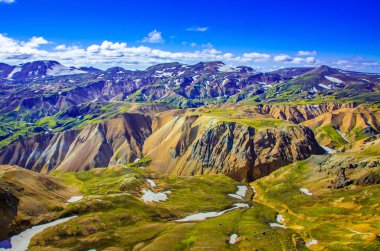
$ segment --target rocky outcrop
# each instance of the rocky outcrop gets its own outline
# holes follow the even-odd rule
[[[234,104],[210,105],[203,107],[199,108],[199,110],[204,110],[204,108],[215,109],[233,109],[240,112],[232,115],[233,117],[238,118],[247,118],[251,117],[254,118],[258,118],[258,116],[283,120],[289,121],[298,124],[315,118],[321,115],[326,114],[346,108],[355,108],[359,105],[355,103],[338,103],[330,102],[332,103],[308,104],[303,105],[273,104],[266,104],[251,106],[246,106],[239,104]],[[363,108],[364,110],[368,108]]]
[[[17,165],[34,171],[46,173],[52,170],[75,171],[82,171],[97,167],[105,167],[111,164],[124,164],[135,160],[142,157],[142,146],[144,141],[151,133],[151,118],[145,115],[129,113],[101,123],[88,126],[80,130],[71,130],[51,135],[39,135],[26,139],[22,139],[0,150],[0,164],[6,164]]]
[[[292,106],[288,105],[263,105],[261,109],[264,113],[270,114],[274,118],[278,119],[287,120],[296,123],[300,123],[314,118],[322,114],[328,113],[342,108],[349,108],[356,107],[356,103],[348,103],[344,104],[340,103],[320,103],[322,104],[306,105],[296,105]]]
[[[188,175],[214,173],[222,173],[237,180],[254,180],[264,176],[281,167],[293,162],[307,158],[313,154],[320,154],[324,152],[316,141],[313,133],[309,128],[296,125],[291,125],[280,127],[273,127],[261,129],[256,129],[250,126],[236,122],[221,121],[201,116],[182,116],[173,119],[150,136],[144,144],[144,153],[153,159],[152,168],[159,171],[176,175]]]
[[[66,204],[67,199],[80,193],[77,188],[63,185],[60,180],[50,176],[30,171],[16,166],[0,165],[1,176],[0,181],[0,241],[19,233],[34,225],[49,222],[62,216],[62,210]]]
[[[360,106],[354,108],[346,107],[323,114],[313,119],[304,122],[301,124],[307,126],[316,131],[316,137],[319,142],[324,145],[328,145],[330,147],[334,147],[334,135],[329,134],[328,131],[320,130],[326,127],[333,127],[332,132],[342,134],[342,138],[343,142],[348,143],[347,140],[351,142],[370,136],[372,136],[380,133],[380,110]]]
[[[1,200],[0,207],[0,226],[2,226],[0,229],[0,240],[4,240],[4,239],[8,238],[8,227],[11,225],[17,214],[17,210],[19,202],[19,200],[12,194],[0,188],[0,202]]]
[[[311,129],[303,126],[290,126],[284,128],[268,129],[257,133],[254,138],[254,147],[256,154],[256,158],[252,175],[248,178],[253,179],[257,179],[267,175],[282,166],[284,166],[296,161],[303,160],[309,157],[313,154],[323,154],[324,151],[317,142]]]
[[[194,143],[191,147],[191,154],[187,161],[194,162],[196,168],[190,172],[197,173],[211,173],[209,172],[223,173],[238,180],[242,180],[250,176],[250,173],[255,161],[254,140],[255,130],[251,127],[231,122],[224,123],[218,123],[205,131]]]

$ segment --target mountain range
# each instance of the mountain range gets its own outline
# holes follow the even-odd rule
[[[220,62],[205,62],[189,65],[174,62],[155,65],[143,70],[129,70],[119,67],[102,70],[91,67],[67,67],[55,61],[36,61],[14,66],[0,63],[0,213],[0,249],[31,250],[336,250],[378,250],[380,246],[380,102],[380,74],[347,71],[322,65],[314,68],[285,68],[265,73],[246,66],[230,66]]]

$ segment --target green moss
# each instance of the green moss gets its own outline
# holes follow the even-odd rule
[[[199,114],[200,115],[205,115],[219,117],[229,117],[237,112],[235,109],[206,109],[208,108],[202,109],[202,108],[198,110],[199,111],[195,113],[195,115]]]
[[[220,211],[232,207],[235,202],[248,203],[253,192],[249,191],[246,198],[240,201],[227,195],[236,191],[237,182],[223,175],[209,175],[189,177],[180,177],[164,176],[153,178],[158,185],[157,191],[170,190],[169,198],[166,202],[154,203],[145,203],[139,199],[141,190],[148,185],[143,177],[152,174],[148,172],[133,168],[114,167],[107,169],[97,169],[80,173],[61,173],[55,172],[54,175],[66,184],[72,186],[79,186],[87,196],[77,203],[69,204],[61,214],[66,215],[79,214],[79,217],[58,226],[50,228],[35,236],[32,240],[30,250],[38,250],[47,243],[52,247],[62,249],[88,250],[92,248],[101,249],[109,247],[119,247],[129,250],[133,249],[137,245],[148,250],[181,250],[205,248],[222,250],[227,249],[245,250],[274,248],[278,250],[289,250],[293,248],[291,237],[296,234],[293,230],[276,229],[269,227],[269,222],[275,221],[275,211],[259,203],[254,203],[252,208],[238,209],[226,213],[218,217],[192,223],[179,223],[172,221],[199,212]],[[141,176],[136,187],[130,187],[126,191],[115,193],[108,193],[120,185],[120,180],[129,174]],[[233,233],[237,233],[240,241],[235,245],[228,245],[228,238]]]
[[[330,138],[334,146],[335,147],[339,147],[347,143],[347,141],[337,132],[335,128],[330,125],[328,126],[326,126],[319,128],[316,129],[316,134],[320,134],[319,133],[324,137]]]
[[[368,226],[374,228],[378,221],[373,213],[374,206],[380,198],[377,191],[380,189],[379,185],[367,187],[353,187],[345,189],[327,189],[326,186],[332,177],[321,173],[321,167],[316,163],[325,163],[327,156],[315,156],[307,160],[293,164],[278,170],[263,179],[255,181],[252,185],[256,188],[257,192],[256,201],[264,204],[274,209],[282,214],[286,220],[286,224],[297,230],[304,240],[317,239],[321,249],[325,248],[330,250],[358,250],[367,247],[378,248],[379,244],[374,240],[359,238],[363,236],[353,234],[349,229],[357,229],[363,227],[364,223],[363,220],[369,217],[373,217]],[[300,187],[311,189],[313,196],[308,196],[299,192]]]
[[[144,176],[145,172],[136,168],[129,168],[120,167],[111,169],[105,168],[103,169],[99,168],[88,171],[75,173],[59,173],[57,172],[53,174],[64,182],[68,184],[74,185],[79,187],[83,194],[95,194],[99,195],[102,194],[119,193],[126,190],[138,188],[137,187],[140,183],[144,181]]]
[[[276,119],[251,119],[253,120],[245,119],[236,119],[234,120],[225,120],[223,121],[235,122],[253,127],[260,130],[270,128],[284,126],[291,126],[293,125],[285,121]]]
[[[57,124],[58,119],[56,117],[52,116],[48,116],[46,117],[45,117],[41,119],[35,123],[39,126],[42,126],[55,127]]]

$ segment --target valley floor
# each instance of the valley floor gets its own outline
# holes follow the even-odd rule
[[[379,209],[380,185],[360,186],[351,185],[345,188],[335,189],[327,188],[331,176],[326,175],[329,159],[347,157],[342,153],[332,155],[314,156],[307,160],[290,165],[248,185],[237,182],[223,175],[208,175],[188,177],[178,177],[156,174],[137,162],[133,165],[119,166],[76,173],[53,173],[51,178],[63,186],[76,187],[62,201],[81,195],[71,202],[54,209],[56,217],[79,216],[68,221],[37,234],[31,240],[28,250],[186,250],[372,250],[379,250],[380,220]],[[185,221],[194,214],[193,221]],[[361,156],[360,161],[368,159]],[[149,190],[150,196],[145,196]]]
[[[67,155],[62,168],[47,168],[47,164],[56,165],[55,159],[62,160],[68,144],[58,144],[48,135],[14,143],[4,150],[3,155],[11,160],[5,163],[43,160],[40,173],[9,165],[0,166],[0,200],[0,235],[0,240],[19,235],[30,251],[67,250],[82,251],[121,250],[372,250],[380,250],[380,137],[375,135],[379,129],[379,110],[365,107],[343,107],[334,105],[294,106],[253,107],[240,106],[229,109],[225,106],[220,109],[206,107],[192,110],[167,110],[156,116],[143,114],[147,113],[145,107],[138,107],[142,111],[125,113],[115,118],[74,131],[57,132],[53,137],[61,137],[78,149]],[[0,244],[0,248],[12,244],[15,251],[14,237]],[[60,219],[59,224],[42,229],[43,225]],[[106,169],[93,166],[95,161],[105,163]],[[109,153],[109,161],[102,160],[103,152]],[[98,148],[91,156],[87,149],[93,149],[96,143]],[[39,226],[40,231],[31,232],[31,226]],[[46,154],[31,158],[39,150]],[[43,141],[49,146],[40,150]],[[249,173],[254,164],[256,172]],[[81,166],[73,170],[73,163]]]

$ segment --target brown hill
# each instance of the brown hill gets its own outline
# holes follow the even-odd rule
[[[64,185],[58,180],[53,177],[40,174],[21,168],[13,166],[0,166],[0,196],[1,200],[0,207],[0,223],[2,227],[0,230],[0,240],[24,230],[30,226],[53,220],[59,217],[59,210],[53,210],[64,207],[66,201],[73,195],[78,195],[77,189],[68,187]]]
[[[129,113],[100,123],[88,126],[81,130],[72,130],[50,135],[39,135],[26,139],[22,139],[0,150],[0,163],[7,164],[16,165],[39,172],[46,173],[52,170],[75,171],[87,170],[96,167],[104,167],[116,163],[128,163],[142,157],[142,146],[144,141],[151,133],[151,118],[145,115]]]
[[[279,168],[295,161],[307,158],[312,154],[320,154],[324,152],[317,143],[311,130],[302,126],[287,124],[277,126],[270,124],[265,126],[256,124],[256,128],[239,120],[233,121],[228,121],[206,116],[187,115],[175,117],[150,136],[144,144],[144,154],[150,157],[153,161],[151,166],[154,170],[175,175],[189,175],[211,173],[222,173],[237,180],[252,180],[262,177]],[[269,120],[268,123],[278,122]]]
[[[343,108],[327,113],[321,115],[313,119],[303,122],[302,124],[311,128],[315,131],[317,140],[322,144],[332,147],[337,147],[353,141],[359,140],[372,135],[380,133],[380,110],[360,106],[355,108]]]
[[[87,170],[96,167],[106,167],[110,165],[131,163],[146,156],[153,160],[153,168],[162,172],[179,175],[187,175],[207,173],[224,173],[238,180],[252,180],[266,175],[282,166],[323,152],[315,140],[313,132],[308,128],[294,124],[302,122],[312,118],[316,121],[350,109],[357,111],[362,110],[364,114],[373,114],[372,109],[363,107],[353,108],[355,104],[326,103],[315,105],[260,105],[256,106],[242,105],[212,105],[194,109],[170,110],[166,107],[158,105],[151,108],[137,106],[131,109],[136,113],[127,113],[111,119],[87,126],[82,129],[70,130],[55,134],[39,135],[25,139],[21,138],[17,141],[0,150],[0,164],[16,165],[39,172],[46,173],[52,170],[73,171]],[[367,118],[374,128],[378,128],[377,120]],[[305,121],[305,124],[315,129],[319,124],[312,125]]]

